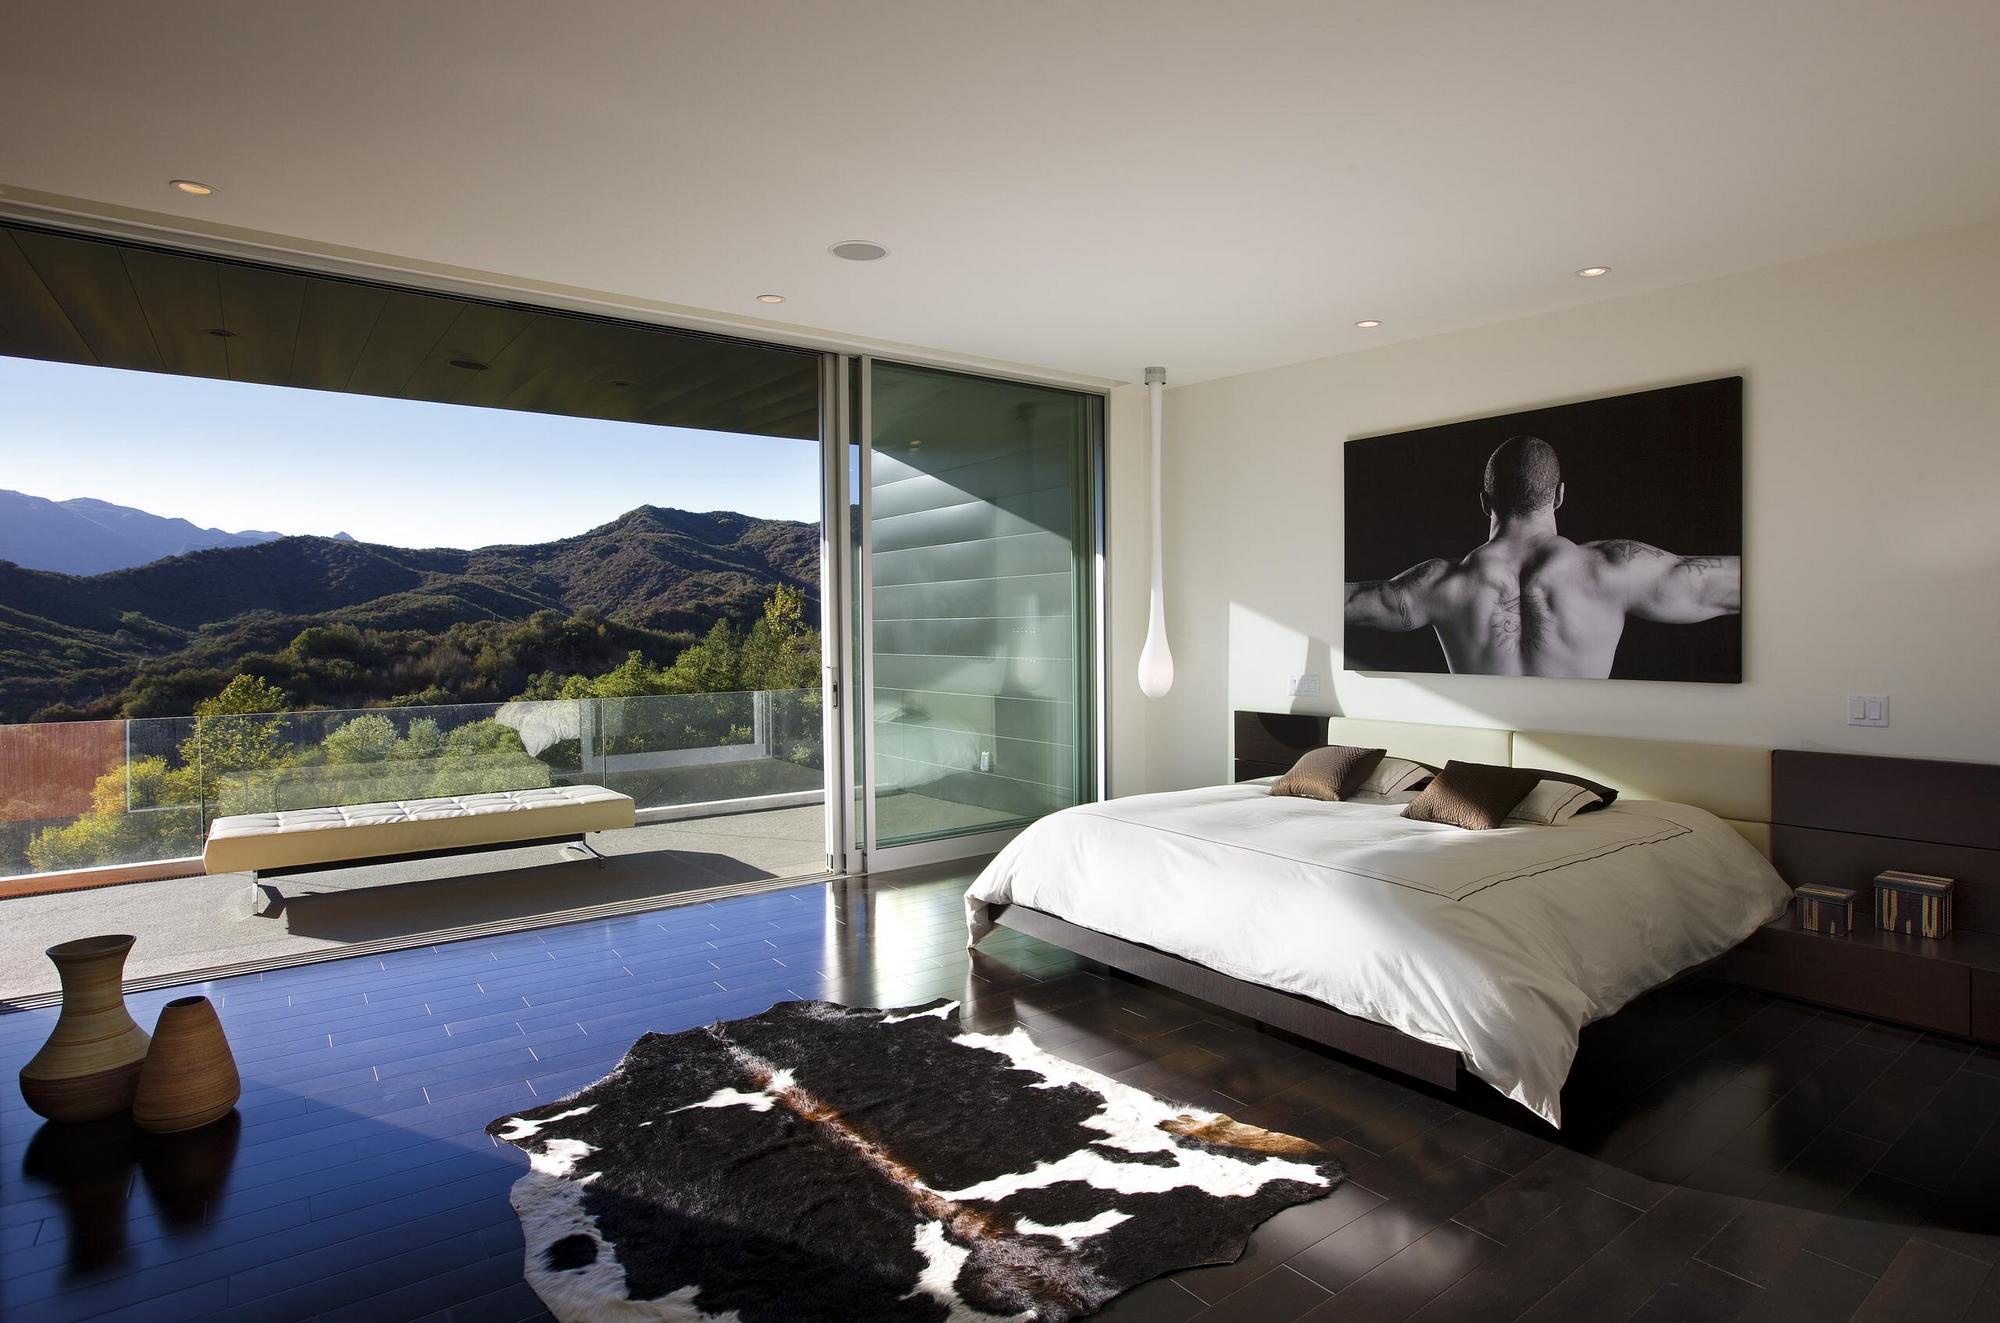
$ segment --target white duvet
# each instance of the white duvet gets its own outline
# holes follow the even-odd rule
[[[1033,823],[989,864],[965,896],[973,943],[992,928],[987,906],[1017,902],[1099,931],[1186,958],[1238,978],[1300,994],[1460,1053],[1471,1072],[1558,1126],[1561,1094],[1583,1027],[1684,969],[1715,957],[1782,912],[1791,893],[1767,861],[1720,818],[1684,804],[1626,800],[1558,826],[1513,826],[1480,833],[1402,818],[1402,797],[1341,803],[1277,796],[1255,782],[1119,799],[1065,810]]]

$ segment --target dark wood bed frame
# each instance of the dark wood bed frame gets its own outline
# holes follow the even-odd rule
[[[1788,913],[1701,969],[1777,993],[2000,1045],[2000,777],[2000,766],[1781,751],[1773,754],[1774,861],[1788,882],[1833,881],[1862,888],[1856,933],[1842,940],[1796,930]],[[1417,1079],[1450,1089],[1467,1077],[1458,1054],[1311,999],[1231,977],[1195,962],[1074,924],[1043,911],[1017,904],[994,908],[993,920],[1130,974]],[[1870,920],[1867,880],[1887,866],[1956,876],[1959,934],[1943,942],[1875,933]],[[1327,716],[1239,711],[1234,714],[1234,780],[1284,773],[1302,753],[1326,743]]]
[[[1387,1026],[1342,1012],[1315,1000],[1228,976],[1194,962],[1087,928],[1023,905],[996,906],[990,917],[996,924],[1020,931],[1127,973],[1245,1016],[1260,1023],[1344,1052],[1448,1089],[1458,1084],[1461,1065],[1457,1051],[1419,1041]]]
[[[1084,927],[1022,904],[994,907],[993,921],[1101,962],[1117,970],[1202,1000],[1264,1024],[1441,1087],[1453,1088],[1461,1081],[1462,1063],[1456,1050],[1423,1042],[1387,1026],[1346,1013],[1310,998],[1237,979],[1195,962]],[[1286,772],[1305,751],[1325,745],[1329,719],[1322,715],[1236,711],[1234,779],[1239,781]]]

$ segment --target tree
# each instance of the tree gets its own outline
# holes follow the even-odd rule
[[[197,778],[191,768],[170,768],[165,757],[149,757],[120,766],[100,776],[92,788],[92,810],[68,824],[44,829],[27,845],[30,869],[40,872],[189,856],[199,851],[204,828],[198,806]]]
[[[765,603],[761,617],[756,621],[742,647],[738,683],[745,689],[786,690],[818,687],[822,662],[819,632],[806,622],[804,592],[799,588],[780,585]]]
[[[254,675],[237,675],[214,697],[197,703],[195,710],[197,716],[213,716],[267,713],[285,710],[288,705],[286,694],[270,682]]]
[[[549,765],[526,752],[515,730],[487,719],[459,727],[445,737],[423,793],[436,797],[544,787],[554,782]]]
[[[521,699],[528,700],[547,701],[561,698],[564,681],[563,677],[553,670],[547,670],[531,675],[517,696]]]
[[[138,759],[108,771],[93,784],[92,809],[71,823],[39,832],[27,848],[29,864],[36,872],[188,856],[199,852],[209,819],[222,810],[224,798],[241,798],[248,775],[276,765],[285,753],[280,713],[289,705],[283,692],[258,677],[239,674],[214,695],[197,703],[192,732],[180,743],[177,768],[158,756]]]
[[[218,694],[197,704],[193,733],[181,744],[180,757],[184,767],[193,769],[198,783],[198,801],[206,809],[222,800],[221,787],[227,782],[272,766],[285,751],[283,712],[290,706],[283,690],[253,675],[237,675]]]
[[[390,757],[398,741],[397,729],[388,717],[377,714],[363,714],[351,718],[330,732],[320,744],[321,759],[327,764],[334,765],[381,762]]]
[[[703,640],[684,650],[667,670],[664,677],[664,688],[655,692],[686,694],[731,692],[740,688],[741,648],[735,629],[726,619],[715,623]]]
[[[139,708],[191,703],[196,717],[173,757],[140,758],[98,778],[90,811],[69,824],[42,830],[27,845],[30,867],[43,871],[197,854],[209,820],[222,814],[532,788],[551,784],[563,754],[529,755],[515,729],[487,719],[448,729],[436,717],[393,715],[388,708],[463,701],[471,685],[529,700],[680,697],[671,702],[605,705],[599,752],[639,752],[747,741],[756,706],[743,690],[782,691],[770,704],[775,754],[804,767],[819,764],[820,640],[800,588],[778,587],[745,633],[720,620],[701,639],[637,629],[584,609],[567,618],[546,610],[520,622],[457,622],[440,633],[334,625],[297,630],[277,622],[260,652],[238,652],[234,677],[199,668],[148,672],[130,691]],[[353,693],[380,710],[341,717],[298,713],[327,694]],[[299,738],[329,719],[338,721],[315,743]],[[599,671],[621,648],[624,659]]]
[[[647,663],[641,653],[635,650],[629,653],[624,661],[610,671],[592,679],[572,677],[577,683],[565,682],[561,692],[564,698],[623,698],[665,693],[663,671]]]
[[[491,720],[475,720],[446,733],[435,718],[412,718],[399,736],[395,720],[382,713],[371,712],[350,716],[315,745],[305,747],[237,786],[227,786],[222,812],[271,811],[357,803],[416,799],[544,787],[553,782],[550,766],[526,752],[515,730]]]
[[[433,759],[440,756],[445,746],[445,739],[437,721],[432,718],[424,717],[410,720],[396,753],[397,757],[416,759]]]
[[[350,623],[341,622],[335,624],[310,626],[295,636],[288,646],[288,651],[298,658],[329,657],[357,657],[365,655],[370,643],[360,630]]]

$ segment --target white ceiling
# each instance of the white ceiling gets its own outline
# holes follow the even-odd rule
[[[591,0],[344,0],[334,2],[11,0],[0,64],[0,185],[394,255],[1122,381],[1159,361],[1180,381],[1260,368],[2000,216],[2000,5],[1991,0],[1572,0],[1168,3],[1026,0]],[[892,257],[866,266],[829,258],[827,244],[852,237],[884,242]],[[167,191],[173,175],[209,180],[222,191],[202,202]],[[1600,262],[1613,274],[1588,282],[1570,272]]]

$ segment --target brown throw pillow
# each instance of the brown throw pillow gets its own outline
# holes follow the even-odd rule
[[[1270,793],[1274,795],[1304,797],[1328,801],[1338,801],[1354,793],[1385,756],[1385,749],[1347,746],[1325,746],[1308,752],[1299,759],[1292,768],[1272,786]]]
[[[1543,775],[1534,770],[1452,761],[1432,779],[1431,784],[1406,807],[1403,816],[1415,820],[1439,823],[1470,830],[1487,830],[1499,826],[1510,811],[1538,785]]]

